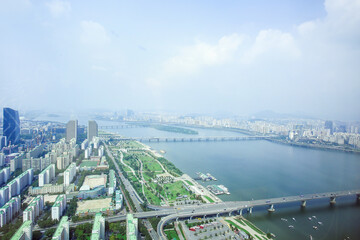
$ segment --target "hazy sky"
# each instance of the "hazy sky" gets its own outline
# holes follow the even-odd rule
[[[78,1],[0,0],[0,107],[7,106],[23,110],[37,109],[72,110],[99,108],[109,109],[160,110],[207,113],[226,111],[238,114],[249,114],[268,109],[278,112],[303,113],[328,119],[360,120],[360,0],[337,0],[247,1],[196,1],[192,0],[170,1]]]

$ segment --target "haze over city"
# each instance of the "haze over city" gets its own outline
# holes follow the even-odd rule
[[[151,110],[208,113],[223,111],[241,115],[267,110],[283,113],[300,113],[325,119],[359,120],[360,116],[357,106],[360,99],[360,47],[360,0],[294,1],[252,1],[247,3],[232,1],[189,1],[167,2],[163,1],[111,2],[86,1],[86,5],[80,1],[49,1],[1,0],[0,5],[0,27],[1,31],[0,46],[0,100],[2,105],[24,110],[77,111],[87,109],[109,109],[113,110],[129,108],[140,111]]]

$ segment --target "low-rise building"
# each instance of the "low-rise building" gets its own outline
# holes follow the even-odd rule
[[[96,198],[102,196],[106,194],[106,190],[103,184],[92,189],[80,190],[78,194],[78,198],[81,199]]]
[[[34,187],[30,186],[29,189],[29,194],[32,195],[46,194],[63,193],[65,189],[63,184],[56,185],[48,184],[43,185],[45,186],[39,187]]]

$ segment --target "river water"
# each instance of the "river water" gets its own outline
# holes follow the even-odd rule
[[[287,196],[334,191],[360,189],[360,155],[349,153],[303,148],[279,144],[261,140],[262,141],[214,142],[144,142],[157,150],[166,150],[164,156],[184,172],[195,178],[197,172],[210,173],[219,180],[214,183],[226,185],[231,194],[220,196],[221,200],[248,200]],[[356,201],[355,197],[349,198],[338,198],[335,206],[330,206],[328,200],[317,200],[309,201],[305,209],[300,208],[300,203],[275,206],[276,212],[269,214],[265,208],[255,209],[252,214],[244,215],[264,231],[273,233],[278,237],[275,239],[294,240],[310,239],[311,234],[314,240],[319,239],[325,240],[360,239],[360,205]],[[191,137],[191,135],[160,131],[152,128],[132,128],[126,129],[109,130],[128,137]],[[239,136],[241,133],[206,129],[194,129],[199,132],[199,136]],[[100,125],[110,125],[109,123],[98,121]],[[312,226],[318,226],[318,230],[314,230]],[[318,225],[318,220],[324,225]],[[295,228],[288,228],[291,224]],[[287,219],[287,222],[280,219]],[[312,216],[317,216],[314,220]],[[310,216],[312,221],[308,220]]]

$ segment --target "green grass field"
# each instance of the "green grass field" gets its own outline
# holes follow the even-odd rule
[[[194,186],[193,183],[189,182],[191,181],[185,180],[187,184],[188,183],[190,186]]]
[[[137,142],[135,141],[120,141],[117,145],[118,147],[127,149],[142,148],[143,148],[143,146]]]
[[[151,204],[156,205],[160,205],[160,204],[162,200],[154,194],[146,187],[145,186],[145,191],[144,189],[147,198]]]
[[[231,225],[232,225],[237,228],[240,229],[248,235],[251,236],[251,235],[248,231],[241,227],[237,225],[239,224],[236,224],[230,220],[226,220],[226,222],[227,222]]]
[[[179,237],[176,231],[172,229],[173,230],[166,230],[164,231],[166,235],[169,240],[173,240],[174,239],[179,240]]]
[[[213,201],[210,197],[206,196],[203,196],[211,203],[215,202],[214,201],[214,199]]]
[[[175,201],[178,196],[179,195],[184,196],[182,195],[187,195],[189,198],[191,195],[191,193],[184,188],[183,183],[182,181],[176,181],[178,182],[164,184],[163,189],[163,190],[161,193],[163,196],[167,196],[168,200],[171,201]],[[165,190],[167,194],[165,195]]]
[[[262,235],[266,233],[263,232],[249,221],[245,219],[243,219],[243,222],[253,229],[253,230]]]
[[[143,162],[143,170],[154,171],[158,172],[156,173],[158,174],[163,172],[163,170],[157,161],[155,161],[155,159],[147,155],[138,155],[139,159]]]

